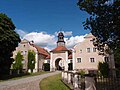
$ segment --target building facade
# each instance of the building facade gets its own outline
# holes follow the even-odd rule
[[[107,62],[109,64],[109,68],[115,69],[114,59],[114,55],[113,54],[111,55],[107,54],[107,53],[103,55],[101,54],[100,53],[97,49],[98,48],[93,45],[93,39],[95,38],[91,33],[89,34],[88,35],[84,37],[84,41],[77,44],[73,47],[74,51],[73,52],[73,59],[72,57],[73,61],[73,69],[76,70],[85,70],[89,72],[96,71],[98,70],[98,66],[99,62]]]
[[[45,51],[45,49],[38,46],[33,43],[33,42],[34,41],[30,42],[26,40],[22,40],[19,45],[13,53],[13,56],[14,60],[17,54],[19,50],[20,51],[24,58],[23,62],[22,60],[23,65],[23,69],[26,71],[30,71],[28,69],[28,51],[30,50],[35,52],[35,67],[33,71],[33,72],[37,72],[41,70],[42,70],[43,66],[43,64],[47,58],[48,56],[49,58],[49,53],[48,53],[46,49]]]
[[[99,62],[107,62],[109,64],[109,68],[111,69],[115,69],[114,59],[114,55],[112,53],[111,55],[107,54],[101,55],[97,49],[98,48],[93,45],[93,39],[95,38],[91,33],[85,36],[83,41],[77,44],[71,49],[70,50],[66,48],[65,42],[64,40],[64,36],[62,32],[59,32],[58,35],[58,41],[55,43],[57,44],[56,48],[55,48],[49,52],[43,48],[40,47],[36,45],[32,42],[30,42],[26,40],[22,40],[18,47],[16,49],[13,53],[13,57],[14,59],[16,55],[19,50],[24,57],[23,64],[23,69],[27,71],[28,71],[28,66],[27,68],[28,60],[28,51],[30,50],[35,52],[35,60],[36,60],[34,72],[38,72],[38,71],[42,70],[43,66],[43,63],[50,63],[50,71],[62,70],[66,71],[71,70],[84,70],[88,72],[96,72],[98,70],[98,66]]]
[[[71,53],[70,50],[68,50],[65,46],[64,36],[62,32],[61,31],[58,35],[57,47],[54,49],[50,51],[50,57],[51,55],[50,60],[50,71],[61,70],[63,70],[67,71],[68,69],[68,59]]]
[[[114,59],[114,55],[112,53],[111,55],[107,54],[101,55],[97,49],[98,48],[93,45],[93,39],[95,38],[91,33],[87,35],[84,37],[84,41],[81,42],[75,45],[72,49],[73,50],[68,50],[65,46],[64,36],[62,32],[61,31],[58,35],[57,47],[50,52],[50,69],[51,71],[60,70],[58,69],[63,68],[61,69],[67,71],[69,67],[68,65],[71,61],[72,62],[73,68],[73,70],[86,70],[88,72],[94,72],[98,70],[98,66],[99,62],[106,62],[108,63],[110,68],[113,69],[115,69]]]

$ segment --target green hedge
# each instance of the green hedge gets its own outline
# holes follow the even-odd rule
[[[43,66],[44,71],[50,71],[50,64],[48,63],[44,63]]]

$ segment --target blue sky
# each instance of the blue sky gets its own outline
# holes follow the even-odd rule
[[[7,14],[12,20],[16,27],[16,31],[22,36],[22,38],[27,34],[35,33],[39,35],[40,33],[52,36],[53,35],[55,35],[55,33],[61,30],[62,27],[62,31],[69,33],[69,35],[66,35],[68,37],[69,36],[69,38],[87,34],[89,31],[83,29],[82,23],[88,16],[88,14],[84,12],[79,10],[79,8],[76,3],[77,3],[77,0],[1,0],[0,3],[0,12]]]

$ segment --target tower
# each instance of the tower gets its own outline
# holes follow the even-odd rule
[[[59,31],[58,36],[57,46],[65,46],[64,36],[62,32],[60,32]]]

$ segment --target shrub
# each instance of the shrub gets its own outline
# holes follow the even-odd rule
[[[105,62],[101,63],[103,62],[99,62],[98,69],[99,70],[101,75],[104,77],[108,77],[109,73],[109,67],[108,63]]]
[[[43,66],[44,71],[50,71],[50,64],[48,63],[44,63]]]
[[[80,70],[81,77],[82,76],[86,75],[85,74],[85,71],[84,70]]]

